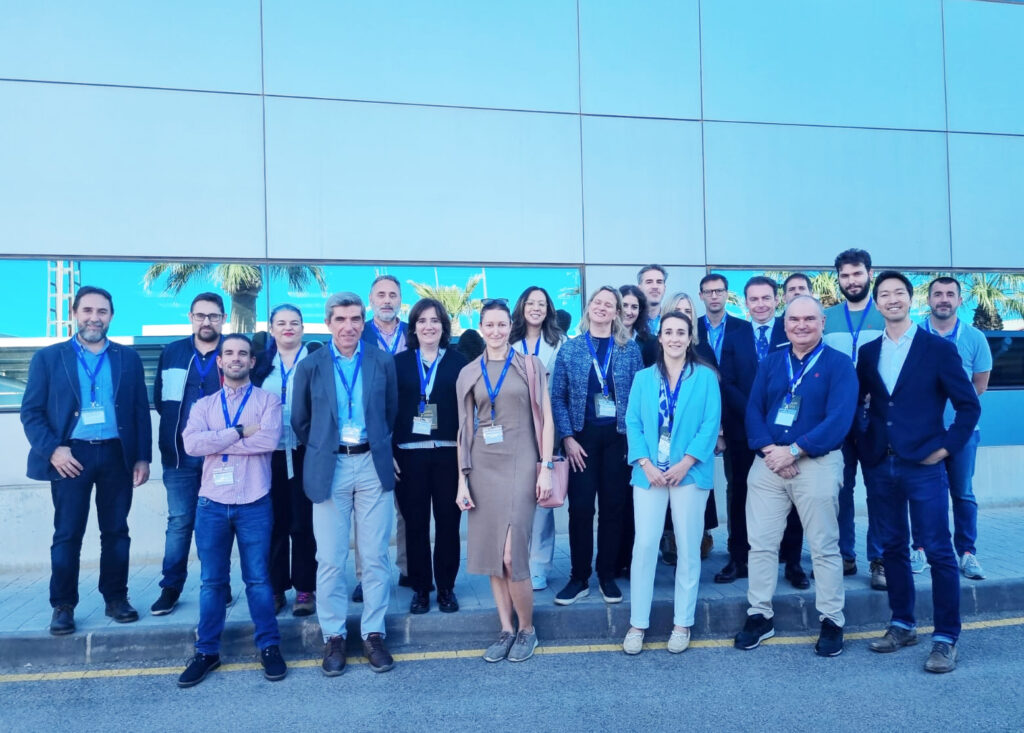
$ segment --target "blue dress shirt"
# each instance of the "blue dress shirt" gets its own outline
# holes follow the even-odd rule
[[[80,358],[76,357],[80,392],[80,415],[70,438],[78,440],[105,440],[119,438],[114,411],[114,398],[111,368],[108,350],[110,341],[106,341],[102,350],[98,353],[94,353],[76,343],[74,347],[77,354],[84,358],[88,368],[96,374],[95,404],[103,409],[104,420],[100,423],[86,425],[81,413],[91,408],[94,401],[92,395],[92,382]],[[100,366],[101,356],[103,361]]]
[[[361,355],[363,346],[362,341],[358,342],[356,350],[351,357],[346,357],[337,351],[332,340],[329,347],[334,364],[334,374],[337,398],[339,437],[339,443],[342,443],[342,432],[346,424],[354,424],[360,431],[359,443],[367,443],[367,435],[363,401],[363,367],[361,366],[358,375],[354,374],[356,361]],[[352,390],[351,399],[352,412],[349,418],[349,393],[343,384],[337,368],[339,363]]]

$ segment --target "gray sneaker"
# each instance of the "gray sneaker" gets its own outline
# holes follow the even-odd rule
[[[964,576],[969,579],[977,580],[987,578],[979,562],[974,554],[965,552],[960,559],[960,568]]]
[[[488,662],[498,662],[503,660],[507,657],[512,646],[516,639],[515,633],[507,631],[502,631],[497,641],[488,647],[483,656],[483,659]]]
[[[535,630],[528,631],[520,630],[515,638],[515,642],[512,646],[507,655],[508,662],[520,662],[528,659],[533,656],[534,652],[538,645],[537,636]]]
[[[926,555],[923,549],[919,548],[911,551],[910,556],[910,563],[912,574],[922,574],[929,566]]]

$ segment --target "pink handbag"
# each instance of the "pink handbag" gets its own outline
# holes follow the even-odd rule
[[[553,469],[551,473],[551,491],[547,499],[538,499],[538,505],[544,508],[557,508],[562,506],[566,501],[569,477],[569,466],[567,460],[561,456],[553,456]],[[543,457],[542,437],[544,424],[542,412],[536,392],[536,376],[533,366],[533,359],[526,355],[526,371],[538,451],[538,455]],[[537,462],[537,476],[544,468],[544,462]]]

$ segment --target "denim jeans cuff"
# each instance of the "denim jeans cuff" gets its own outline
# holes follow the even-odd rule
[[[890,625],[896,627],[900,628],[905,630],[912,631],[916,629],[916,624],[909,624],[894,619],[890,621]]]

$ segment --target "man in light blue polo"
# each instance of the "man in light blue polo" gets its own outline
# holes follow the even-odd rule
[[[931,314],[921,325],[927,331],[942,337],[956,344],[965,371],[979,397],[987,388],[993,363],[991,351],[986,338],[980,330],[958,318],[958,310],[962,303],[961,286],[953,277],[937,277],[929,285],[928,298]],[[966,578],[978,580],[986,577],[976,556],[977,522],[977,503],[973,490],[973,478],[980,435],[977,425],[966,445],[960,450],[945,459],[953,508],[954,526],[954,546],[959,558],[959,568]],[[915,541],[911,557],[911,565],[914,573],[922,573],[928,566],[923,547]],[[945,428],[949,428],[955,416],[952,405],[947,403],[944,415]]]

